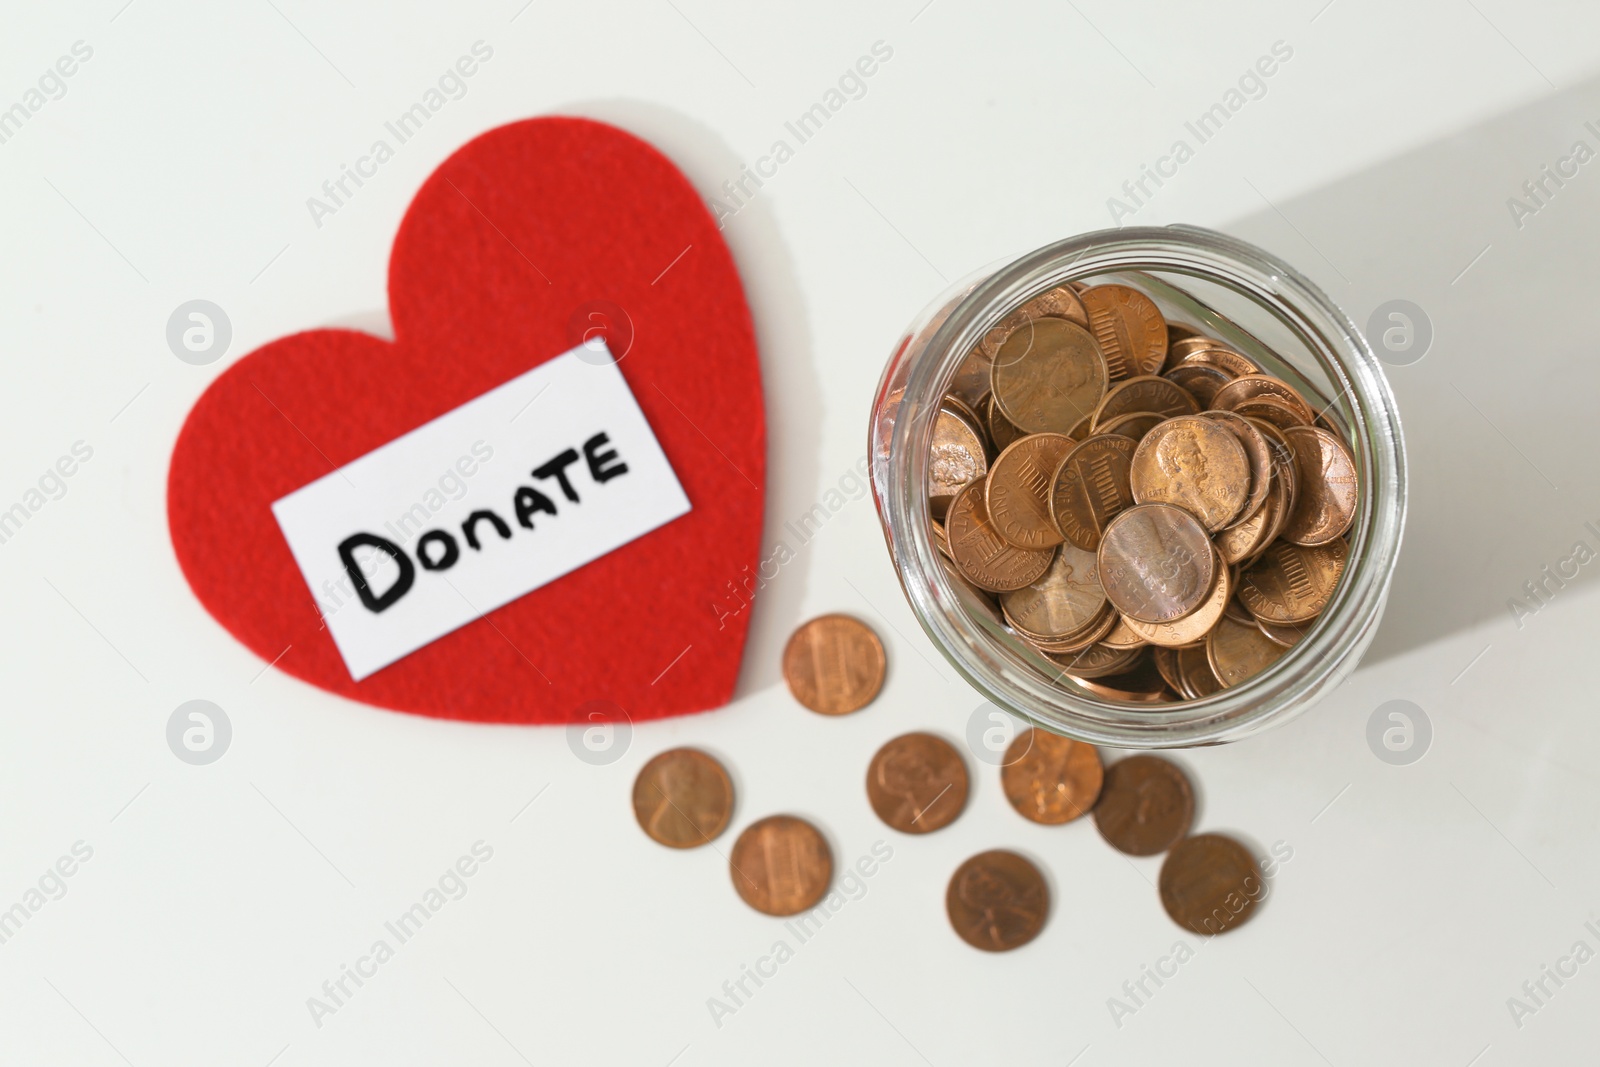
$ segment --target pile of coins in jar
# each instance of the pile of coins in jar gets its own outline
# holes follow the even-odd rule
[[[1333,597],[1349,552],[1344,537],[1358,505],[1357,469],[1348,444],[1303,393],[1221,341],[1165,320],[1153,300],[1130,285],[1068,285],[1047,290],[1004,317],[962,362],[936,416],[927,485],[934,538],[952,575],[1003,627],[1092,694],[1115,701],[1150,705],[1203,698],[1258,674],[1299,641]]]
[[[1133,755],[1105,766],[1096,747],[1036,728],[1017,731],[999,760],[1002,792],[1015,812],[1037,825],[1060,826],[1090,814],[1103,841],[1128,856],[1165,855],[1157,886],[1163,909],[1181,927],[1201,935],[1218,935],[1247,922],[1264,896],[1277,858],[1258,860],[1233,837],[1215,833],[1190,834],[1196,799],[1189,779],[1176,763],[1151,755]],[[834,888],[834,861],[827,839],[817,825],[799,816],[780,813],[757,818],[743,829],[726,855],[734,890],[747,905],[769,916],[801,916],[802,930],[823,922],[845,902]],[[1010,849],[989,849],[959,863],[945,888],[946,914],[955,933],[972,947],[996,953],[1021,947],[1041,934],[1051,910],[1048,880],[1032,859]],[[918,731],[893,738],[879,748],[866,767],[866,801],[882,822],[902,835],[926,835],[950,825],[966,810],[971,789],[967,763],[955,746],[936,734]],[[783,672],[790,691],[801,704],[820,715],[835,717],[859,711],[877,697],[887,672],[884,647],[872,629],[851,616],[835,614],[815,618],[795,631],[784,650]],[[660,844],[681,850],[711,844],[731,822],[734,805],[732,778],[716,757],[684,746],[657,754],[638,772],[633,791],[634,814],[645,833]],[[850,868],[857,879],[872,878],[877,865],[893,856],[893,846],[879,841]]]

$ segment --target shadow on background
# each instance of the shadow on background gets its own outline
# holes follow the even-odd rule
[[[1434,328],[1433,346],[1419,363],[1385,368],[1400,406],[1409,462],[1409,516],[1386,614],[1367,660],[1386,659],[1497,616],[1509,620],[1513,597],[1536,609],[1523,584],[1543,581],[1581,540],[1600,554],[1600,537],[1583,526],[1590,520],[1600,530],[1600,467],[1593,461],[1600,428],[1600,358],[1596,335],[1600,251],[1600,79],[1595,79],[1294,199],[1276,202],[1224,229],[1280,255],[1317,280],[1365,331],[1374,308],[1393,298],[1410,299],[1428,313]],[[1561,187],[1547,177],[1537,204],[1522,187],[1574,153],[1578,141],[1592,154]],[[1599,558],[1543,595],[1561,598],[1600,577]],[[1514,196],[1536,211],[1516,223],[1506,201]],[[1527,630],[1542,625],[1537,615],[1521,619]]]

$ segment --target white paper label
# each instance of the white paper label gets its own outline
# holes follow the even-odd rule
[[[599,341],[566,352],[274,502],[272,510],[351,676],[359,680],[467,623],[691,511],[689,501],[618,368]]]

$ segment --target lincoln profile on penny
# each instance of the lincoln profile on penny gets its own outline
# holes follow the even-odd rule
[[[384,537],[363,530],[344,539],[338,546],[338,554],[364,608],[378,614],[397,603],[414,585],[417,569],[401,546]],[[597,487],[630,471],[610,442],[608,434],[602,431],[586,439],[581,447],[585,467]],[[455,536],[447,530],[435,529],[422,534],[415,547],[417,562],[424,571],[445,571],[459,563],[462,553]],[[569,447],[530,471],[532,478],[544,483],[570,504],[581,505],[582,498],[567,470],[579,462],[579,450]],[[510,509],[517,525],[532,532],[535,528],[534,515],[559,516],[557,499],[533,485],[519,485],[514,492]],[[460,525],[463,540],[474,553],[484,551],[480,525],[486,523],[503,541],[512,538],[512,526],[496,511],[485,508],[472,511]],[[363,546],[383,553],[393,560],[398,568],[397,579],[381,594],[374,593],[354,552]]]

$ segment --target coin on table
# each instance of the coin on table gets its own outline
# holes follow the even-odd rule
[[[997,351],[991,375],[991,390],[1002,412],[1017,427],[1027,433],[1052,432],[1066,434],[1084,417],[1092,413],[1105,395],[1109,379],[1106,364],[1087,329],[1064,319],[1042,318],[1015,329]]]
[[[1106,596],[1098,577],[1098,562],[1096,554],[1063,544],[1043,575],[1033,583],[1021,589],[1002,593],[1000,598],[1002,610],[1015,627],[1026,635],[1048,642],[1078,633],[1097,619],[1106,605]]]
[[[1163,907],[1178,925],[1196,934],[1219,934],[1243,924],[1250,918],[1265,889],[1262,877],[1254,859],[1245,847],[1231,838],[1218,834],[1202,834],[1186,839],[1174,847],[1163,863],[1158,882]]]
[[[928,471],[928,493],[931,506],[940,505],[947,510],[949,500],[965,485],[984,476],[988,468],[982,436],[977,427],[956,410],[943,406],[936,415]]]
[[[694,748],[682,747],[660,753],[647,762],[637,776],[633,790],[633,808],[641,828],[656,842],[673,848],[686,849],[710,842],[725,829],[733,809],[733,788],[728,773],[716,759]]]
[[[1003,789],[1009,802],[1025,818],[1041,824],[1056,825],[1074,820],[1093,808],[1102,786],[1103,770],[1099,754],[1093,745],[1035,728],[1014,737],[1006,753],[1001,772]]]
[[[1195,414],[1201,409],[1192,394],[1173,382],[1159,376],[1140,376],[1119,382],[1107,392],[1093,412],[1093,432],[1098,432],[1119,416],[1135,413],[1151,413],[1169,417]]]
[[[877,696],[887,671],[884,646],[871,628],[853,617],[840,614],[829,614],[810,620],[794,632],[785,648],[782,661],[783,672],[790,691],[800,703],[816,713],[833,716],[851,713],[864,707]]]
[[[735,842],[730,858],[730,874],[739,896],[754,909],[768,915],[781,916],[793,915],[816,905],[826,893],[831,882],[833,867],[831,851],[823,835],[809,822],[793,816],[775,814],[746,827]]]
[[[1050,518],[1069,543],[1091,552],[1098,548],[1102,531],[1111,518],[1134,503],[1129,480],[1132,460],[1137,444],[1132,438],[1115,433],[1105,433],[1091,437],[1074,447],[1055,468],[1048,498]]]
[[[1194,794],[1188,778],[1178,766],[1167,760],[1149,755],[1135,755],[1115,762],[1105,771],[1105,782],[1095,813],[1096,826],[1102,837],[1113,847],[1126,854],[1141,856],[1155,855],[1173,846],[1186,835],[1194,815]]]
[[[990,438],[996,450],[1002,451],[1023,435],[1023,432],[1008,420],[996,404],[992,393],[987,396],[984,405]]]
[[[1034,939],[1043,928],[1049,909],[1049,891],[1043,875],[1029,860],[1009,850],[991,850],[971,857],[957,868],[950,881],[946,895],[947,914],[956,933],[971,946],[985,951],[996,952],[1014,950]]]
[[[992,592],[1004,592],[1025,587],[1042,576],[1056,555],[1054,547],[1037,550],[1020,548],[1012,544],[997,532],[988,515],[985,503],[985,479],[968,484],[952,501],[946,515],[945,528],[953,562],[965,577],[979,587]]]
[[[1264,670],[1284,654],[1286,648],[1272,639],[1257,626],[1238,622],[1230,618],[1225,618],[1208,634],[1205,654],[1216,679],[1225,687],[1235,686]]]
[[[1181,508],[1164,504],[1143,504],[1122,511],[1107,526],[1098,549],[1099,579],[1110,601],[1124,617],[1137,622],[1158,623],[1173,621],[1200,607],[1212,590],[1218,561],[1205,530],[1194,516]]]
[[[1251,461],[1237,435],[1227,427],[1199,415],[1171,418],[1157,426],[1139,443],[1131,461],[1130,486],[1137,502],[1178,505],[1196,516],[1211,531],[1222,529],[1237,516],[1251,494]]]
[[[1228,602],[1235,592],[1231,572],[1218,556],[1214,563],[1215,579],[1206,599],[1192,611],[1178,618],[1158,623],[1147,623],[1131,618],[1126,619],[1128,626],[1150,644],[1170,648],[1180,648],[1201,642],[1223,616]]]
[[[1239,592],[1240,599],[1257,618],[1276,623],[1300,623],[1308,621],[1320,613],[1332,597],[1345,568],[1348,547],[1341,539],[1327,545],[1303,547],[1279,540],[1266,549],[1258,561],[1242,573]]]
[[[1061,543],[1062,535],[1051,518],[1050,503],[1053,474],[1074,447],[1073,440],[1064,434],[1034,433],[1017,440],[995,459],[985,483],[985,506],[994,529],[1011,544],[1027,549],[1048,548]]]
[[[1128,286],[1111,284],[1091,287],[1081,294],[1083,305],[1088,314],[1090,328],[1104,356],[1113,380],[1157,373],[1166,359],[1168,342],[1167,325],[1158,308],[1148,296]]]
[[[1293,451],[1299,492],[1295,508],[1280,536],[1298,545],[1309,546],[1327,543],[1344,534],[1352,521],[1358,501],[1357,479],[1353,457],[1342,441],[1329,431],[1316,427],[1294,427],[1283,431]]]
[[[867,778],[867,791],[870,804],[877,815],[893,829],[910,834],[928,833],[948,825],[963,811],[970,783],[964,762],[954,746],[930,733],[914,732],[892,739],[880,748],[870,763]]]

